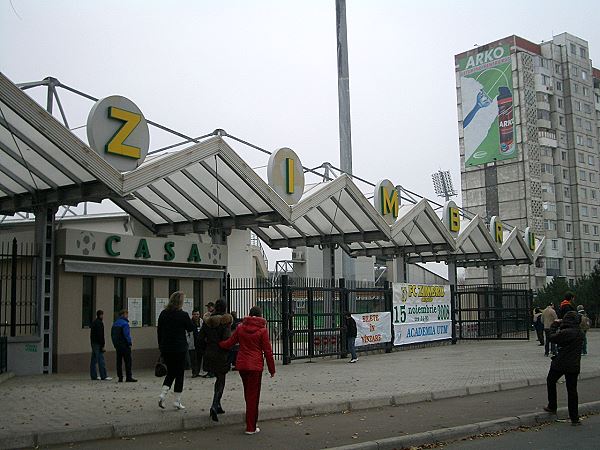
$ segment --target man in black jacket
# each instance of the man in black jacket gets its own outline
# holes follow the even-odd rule
[[[558,352],[556,356],[553,356],[547,379],[548,405],[543,410],[552,413],[556,413],[557,407],[557,392],[556,383],[561,376],[565,375],[568,398],[568,405],[569,415],[572,425],[580,425],[578,410],[578,403],[577,380],[580,370],[580,364],[584,335],[580,328],[580,318],[576,312],[570,311],[564,315],[563,320],[558,320],[553,323],[550,329],[550,341],[554,343],[558,346]]]
[[[350,363],[355,363],[358,361],[355,346],[355,342],[357,335],[357,328],[355,320],[352,317],[350,312],[345,312],[345,325],[347,348],[351,355]]]
[[[98,310],[96,314],[96,318],[92,323],[90,329],[90,337],[92,352],[90,367],[90,375],[92,380],[104,380],[108,381],[113,379],[107,376],[104,355],[105,340],[104,333],[103,314],[103,310]],[[96,365],[98,366],[100,377],[97,374]]]

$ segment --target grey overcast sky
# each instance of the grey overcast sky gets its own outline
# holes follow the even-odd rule
[[[216,0],[174,1],[140,0],[66,1],[0,0],[0,70],[14,82],[33,81],[49,76],[97,97],[119,94],[134,100],[148,118],[195,137],[219,128],[269,150],[285,146],[295,149],[305,166],[315,167],[327,160],[339,166],[335,16],[335,0]],[[347,0],[347,13],[354,173],[375,182],[384,177],[433,199],[430,174],[441,168],[450,169],[457,189],[460,181],[454,66],[453,55],[514,33],[536,43],[566,31],[590,42],[590,57],[600,66],[600,15],[597,1],[480,1],[437,1]],[[81,104],[65,96],[71,127],[83,125],[91,103]],[[266,164],[266,156],[241,149],[242,156],[255,166]],[[151,149],[169,142],[164,136],[152,136]],[[29,95],[43,97],[32,90]]]

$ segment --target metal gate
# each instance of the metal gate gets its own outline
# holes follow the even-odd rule
[[[501,286],[485,285],[468,285],[458,286],[454,294],[455,299],[456,329],[456,334],[459,339],[529,339],[531,319],[531,312],[533,295],[531,290],[526,289],[524,284],[505,284]]]

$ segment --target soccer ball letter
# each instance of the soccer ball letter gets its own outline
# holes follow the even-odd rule
[[[450,285],[422,285],[403,283],[393,283],[393,309],[394,345],[404,345],[413,343],[447,339],[452,339],[451,302]]]
[[[361,346],[391,342],[391,312],[378,312],[373,313],[353,314],[352,317],[355,321],[357,326],[357,335],[355,343],[356,346]]]

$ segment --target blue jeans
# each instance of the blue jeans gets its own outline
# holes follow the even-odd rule
[[[105,361],[101,346],[96,344],[92,344],[92,353],[90,365],[90,375],[92,380],[96,380],[97,376],[96,365],[98,365],[101,380],[107,378]]]
[[[355,346],[355,337],[352,337],[348,336],[347,339],[347,348],[348,350],[351,354],[352,359],[357,359],[357,356]]]

